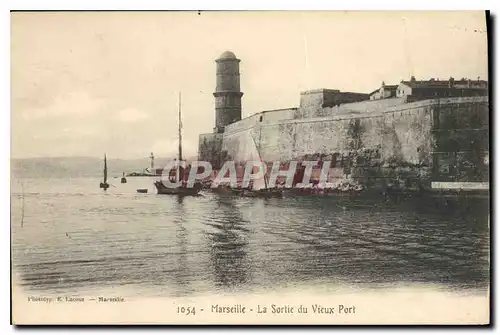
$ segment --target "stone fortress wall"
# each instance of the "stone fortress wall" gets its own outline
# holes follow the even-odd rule
[[[238,161],[252,160],[253,146],[257,145],[262,159],[267,162],[277,161],[286,162],[293,160],[319,160],[331,162],[330,177],[342,179],[350,175],[365,184],[379,184],[384,182],[390,184],[405,182],[407,187],[428,186],[432,180],[454,180],[454,178],[447,178],[433,168],[435,164],[452,166],[461,165],[464,171],[463,162],[451,159],[449,155],[460,151],[470,152],[469,148],[457,143],[457,147],[445,147],[444,151],[440,150],[436,132],[443,128],[455,128],[454,120],[467,118],[473,115],[478,115],[478,125],[466,123],[466,127],[476,129],[469,132],[468,138],[480,143],[479,157],[472,157],[477,161],[473,165],[481,165],[487,155],[488,97],[462,97],[444,99],[426,100],[405,104],[399,99],[388,99],[377,101],[367,101],[332,107],[321,113],[326,116],[307,118],[292,118],[291,114],[298,110],[291,109],[259,113],[226,128],[222,142],[222,151],[227,153],[227,159]],[[487,166],[479,166],[480,170],[487,170]],[[445,123],[436,124],[440,117]],[[445,110],[446,116],[440,115]]]

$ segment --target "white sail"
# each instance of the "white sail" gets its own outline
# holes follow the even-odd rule
[[[249,147],[249,156],[248,160],[251,161],[255,162],[259,162],[261,161],[261,157],[258,150],[256,143],[251,132],[249,132],[249,142],[247,146],[248,149]],[[263,174],[261,178],[255,179],[253,181],[253,190],[257,190],[264,189],[266,188],[266,184],[265,175]],[[258,168],[253,168],[256,169]]]

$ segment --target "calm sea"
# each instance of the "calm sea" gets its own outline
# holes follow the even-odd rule
[[[468,211],[434,209],[410,203],[402,204],[310,198],[278,199],[224,198],[212,194],[182,198],[156,194],[151,178],[128,178],[128,184],[120,184],[119,179],[111,179],[114,186],[105,192],[99,189],[99,178],[47,179],[13,179],[11,202],[12,259],[14,272],[25,290],[38,293],[110,291],[126,287],[143,296],[177,296],[274,290],[299,285],[333,290],[337,287],[372,288],[420,285],[437,285],[446,290],[484,290],[489,284],[489,227],[487,206]],[[137,194],[136,188],[149,188],[148,194]]]

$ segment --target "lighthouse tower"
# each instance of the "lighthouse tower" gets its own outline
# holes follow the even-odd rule
[[[213,94],[215,98],[215,104],[216,116],[214,132],[217,133],[223,133],[226,126],[235,122],[241,120],[241,98],[243,94],[240,90],[240,81],[239,64],[240,60],[236,58],[235,54],[229,51],[225,51],[216,61],[216,89]]]

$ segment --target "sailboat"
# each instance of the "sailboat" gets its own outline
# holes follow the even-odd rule
[[[125,176],[125,172],[123,172],[121,180],[121,183],[127,183],[127,180]]]
[[[198,195],[202,188],[202,184],[197,182],[191,187],[187,186],[186,178],[185,178],[188,172],[185,168],[181,167],[181,162],[183,162],[182,151],[182,132],[181,109],[181,95],[179,92],[179,106],[178,115],[179,121],[178,136],[179,140],[178,157],[178,161],[175,168],[175,176],[171,177],[169,172],[169,179],[174,182],[182,181],[180,186],[174,187],[167,186],[160,180],[154,183],[158,194],[188,195]]]
[[[268,184],[269,184],[267,172],[267,166],[265,166],[264,174],[262,178],[253,181],[253,185],[247,189],[241,191],[238,195],[245,197],[262,197],[266,198],[275,197],[283,197],[283,191],[279,189],[275,188],[270,188]],[[253,148],[255,149],[258,160],[262,162],[262,161],[259,149],[255,140],[252,135],[253,144]]]
[[[104,172],[103,170],[104,177],[103,182],[100,183],[100,188],[104,188],[102,189],[107,190],[109,188],[109,184],[107,182],[107,164],[106,153],[104,156]]]

